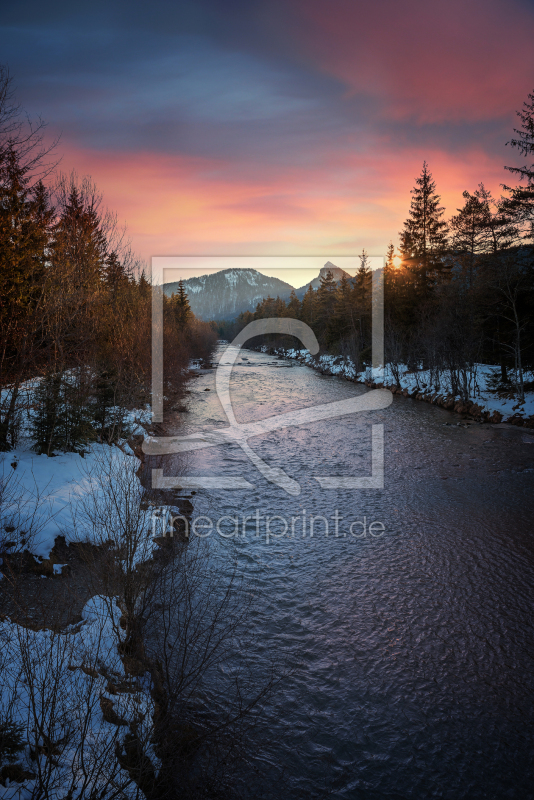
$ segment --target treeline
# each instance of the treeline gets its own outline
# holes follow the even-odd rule
[[[13,104],[9,73],[0,67],[0,389],[0,451],[15,448],[24,422],[31,418],[31,429],[37,451],[51,454],[56,449],[76,451],[93,439],[112,441],[126,433],[126,409],[150,402],[151,360],[151,286],[114,215],[104,207],[102,197],[90,179],[57,174],[53,147],[44,147],[43,123],[33,126],[21,115],[21,109]],[[216,338],[212,328],[194,318],[183,292],[173,298],[164,298],[165,394],[172,397],[180,390],[190,357],[208,358]]]
[[[473,193],[463,192],[463,204],[448,221],[426,161],[412,191],[411,206],[399,238],[398,254],[391,242],[382,275],[385,303],[385,358],[399,384],[401,372],[429,368],[433,385],[439,386],[441,374],[446,373],[451,392],[469,398],[477,363],[497,364],[496,387],[514,390],[519,400],[524,400],[525,376],[534,369],[534,165],[505,168],[520,179],[518,186],[504,186],[505,196],[495,199],[482,183]],[[367,255],[363,251],[357,276],[335,283],[330,273],[322,278],[317,292],[309,288],[302,301],[293,293],[288,302],[268,297],[259,304],[254,313],[246,312],[232,325],[219,324],[219,333],[229,339],[253,319],[275,316],[290,316],[310,324],[324,350],[350,357],[360,371],[371,364],[371,274]],[[534,93],[518,114],[522,124],[509,144],[528,160],[534,155]]]

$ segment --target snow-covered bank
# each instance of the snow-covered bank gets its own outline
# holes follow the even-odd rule
[[[469,389],[469,399],[463,398],[452,390],[450,377],[445,370],[439,374],[439,383],[431,370],[410,371],[405,365],[399,365],[395,371],[398,377],[396,381],[391,365],[376,369],[367,368],[364,372],[358,372],[350,358],[325,354],[315,357],[306,350],[276,348],[274,352],[287,358],[296,360],[324,374],[333,375],[374,387],[384,387],[397,394],[433,403],[442,407],[471,417],[479,421],[496,423],[505,422],[534,428],[534,391],[525,391],[525,402],[519,403],[511,387],[505,390],[498,387],[496,378],[500,369],[494,365],[477,364],[466,376],[466,382]]]
[[[126,466],[135,473],[140,463],[126,442],[119,442],[119,446],[97,443],[89,444],[83,453],[59,453],[52,457],[37,454],[32,448],[33,443],[28,433],[24,432],[17,448],[1,455],[0,466],[0,481],[4,487],[2,507],[3,526],[28,533],[23,543],[35,555],[47,558],[57,536],[64,536],[67,541],[74,541],[90,534],[77,525],[72,509],[86,496],[97,491],[96,482],[97,476],[103,463],[109,464],[110,469]],[[129,428],[133,434],[142,432],[141,422],[146,424],[150,418],[150,410],[144,409],[128,412]]]
[[[134,680],[126,673],[118,651],[121,612],[112,598],[93,597],[84,608],[81,623],[60,633],[49,630],[31,630],[6,620],[0,622],[1,654],[0,712],[9,732],[18,733],[19,743],[0,771],[0,799],[24,800],[39,796],[57,800],[61,798],[105,796],[110,784],[115,786],[115,797],[132,798],[141,796],[126,771],[120,768],[115,752],[129,726],[133,725],[152,763],[159,764],[150,741],[153,709],[149,677]]]

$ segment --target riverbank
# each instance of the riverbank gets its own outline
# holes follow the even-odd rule
[[[150,613],[159,620],[164,613],[163,605],[152,603],[154,595],[162,595],[161,576],[179,555],[176,539],[154,530],[153,517],[169,499],[162,493],[153,493],[142,484],[144,466],[140,445],[144,432],[152,428],[150,407],[127,411],[127,437],[111,444],[92,441],[80,452],[58,453],[51,457],[35,453],[29,413],[16,449],[2,455],[0,481],[0,637],[2,641],[0,702],[5,713],[0,715],[1,736],[12,736],[13,747],[7,758],[0,741],[0,798],[29,797],[42,791],[56,798],[80,793],[103,796],[111,783],[124,799],[142,796],[148,780],[171,786],[174,752],[180,752],[184,724],[175,720],[171,731],[161,723],[171,696],[158,664],[145,647],[142,627]],[[82,776],[71,767],[82,757],[88,770]],[[136,750],[129,747],[135,735]]]
[[[306,365],[325,375],[332,375],[373,388],[384,388],[397,395],[430,403],[459,414],[466,419],[482,423],[498,424],[503,423],[534,429],[534,391],[525,391],[525,403],[519,403],[511,386],[506,388],[497,387],[495,377],[498,370],[497,366],[479,364],[467,377],[467,385],[471,387],[471,394],[466,400],[451,391],[446,377],[442,374],[440,383],[436,385],[430,370],[411,371],[406,368],[398,369],[399,381],[395,381],[390,365],[383,369],[368,369],[359,373],[350,359],[327,354],[312,356],[307,350],[287,349],[280,347],[268,348],[264,346],[262,350]]]

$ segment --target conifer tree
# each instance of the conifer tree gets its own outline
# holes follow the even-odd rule
[[[456,255],[461,261],[467,276],[468,286],[472,288],[477,257],[488,249],[490,230],[489,224],[490,212],[486,196],[479,191],[472,194],[464,190],[463,195],[465,202],[463,207],[458,210],[458,214],[451,218],[450,225],[452,235],[451,245]]]
[[[113,251],[107,255],[104,262],[104,279],[109,289],[112,296],[115,297],[123,284],[128,281],[128,277],[122,265],[116,252]]]
[[[91,412],[87,399],[87,392],[83,390],[83,383],[60,373],[51,373],[42,379],[35,393],[35,411],[32,422],[32,437],[34,441],[34,448],[38,453],[50,456],[57,451],[78,452],[89,442],[95,438],[95,433],[91,423]]]
[[[390,241],[387,251],[386,255],[385,264],[385,269],[393,270],[395,265],[394,264],[394,260],[395,248],[392,241]]]
[[[303,298],[301,308],[301,319],[312,327],[315,320],[316,300],[315,292],[310,284]]]
[[[302,305],[297,296],[294,289],[292,289],[288,303],[287,302],[286,316],[290,317],[294,319],[300,319],[301,307]]]
[[[354,319],[353,299],[352,295],[353,289],[352,282],[348,279],[346,275],[343,275],[336,288],[335,302],[330,320],[328,326],[326,340],[327,346],[338,349],[347,340],[354,334],[356,329]]]
[[[447,246],[447,224],[443,219],[444,209],[440,204],[441,198],[436,192],[436,186],[425,160],[421,174],[416,180],[416,185],[411,191],[412,196],[410,214],[401,233],[401,252],[404,258],[409,260],[413,271],[418,278],[421,295],[426,295],[430,283],[435,281],[447,271],[443,259]]]
[[[317,331],[318,339],[324,343],[326,332],[332,316],[335,304],[336,296],[336,283],[332,272],[328,269],[326,273],[320,276],[320,284],[317,291],[316,304],[317,311],[316,314],[316,322],[319,327]]]
[[[32,190],[30,186],[30,166],[22,164],[20,154],[11,143],[0,152],[0,385],[10,387],[3,398],[0,408],[0,450],[9,449],[13,444],[15,412],[20,384],[27,372],[31,369],[35,346],[36,309],[41,293],[45,257],[51,213],[43,189]]]
[[[511,195],[506,205],[508,210],[520,221],[527,224],[526,237],[534,241],[534,160],[532,164],[525,164],[521,167],[505,167],[508,171],[517,176],[522,184],[514,188],[503,186]],[[513,130],[518,136],[508,142],[511,146],[518,149],[522,156],[534,158],[534,92],[528,95],[528,100],[524,102],[522,110],[516,113],[521,121],[521,127]]]
[[[102,219],[99,212],[101,199],[93,185],[86,179],[78,186],[76,175],[72,175],[68,178],[62,178],[59,186],[60,204],[60,215],[56,226],[53,259],[63,265],[66,276],[79,287],[90,290],[95,288],[106,272],[107,241],[101,225]]]
[[[192,317],[192,313],[186,291],[182,280],[180,280],[178,286],[178,291],[172,297],[172,301],[174,313],[179,329],[183,330],[186,328]]]
[[[364,248],[362,253],[359,257],[360,261],[360,265],[357,271],[356,276],[355,284],[358,288],[360,297],[363,302],[369,294],[371,289],[371,269],[369,257]]]
[[[396,277],[396,269],[394,261],[395,249],[393,242],[390,242],[387,250],[383,272],[384,294],[384,302],[389,307],[394,300]]]

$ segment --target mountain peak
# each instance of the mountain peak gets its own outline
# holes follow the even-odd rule
[[[338,282],[345,276],[349,280],[351,276],[342,269],[338,267],[330,261],[327,261],[321,269],[319,274],[319,278],[325,278],[328,272],[331,272],[335,281]]]

